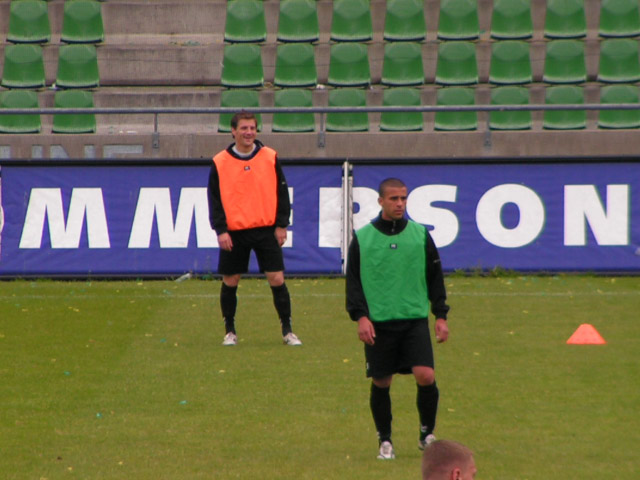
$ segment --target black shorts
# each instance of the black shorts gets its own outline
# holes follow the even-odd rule
[[[219,254],[218,273],[222,275],[233,275],[246,273],[248,269],[251,249],[255,251],[259,267],[261,272],[276,272],[284,270],[284,263],[282,250],[275,236],[275,227],[263,227],[251,229],[228,232],[233,243],[233,247],[231,251],[220,249]]]
[[[413,366],[425,366],[434,368],[433,351],[427,318],[416,320],[404,320],[384,322],[373,322],[376,335],[374,345],[365,344],[366,373],[367,377],[382,378],[398,373],[405,374],[411,373]]]

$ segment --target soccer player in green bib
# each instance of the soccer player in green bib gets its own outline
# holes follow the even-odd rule
[[[449,308],[446,303],[446,295],[440,257],[435,245],[425,226],[405,218],[408,191],[404,182],[395,178],[389,178],[381,182],[378,192],[381,214],[370,223],[356,231],[349,248],[346,277],[346,306],[351,319],[358,323],[358,337],[364,344],[367,377],[372,378],[370,405],[379,441],[379,459],[395,459],[391,435],[392,414],[390,392],[393,375],[397,373],[414,375],[417,385],[417,402],[420,424],[418,447],[422,449],[435,440],[434,431],[439,395],[435,380],[433,352],[428,323],[429,309],[435,315],[435,337],[438,343],[446,341],[449,334],[446,318]]]

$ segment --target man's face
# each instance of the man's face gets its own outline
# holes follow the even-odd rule
[[[247,153],[253,150],[253,146],[257,131],[256,121],[252,119],[240,119],[238,122],[237,128],[231,130],[232,135],[239,151]]]
[[[382,219],[390,221],[395,220],[399,220],[403,218],[406,210],[407,196],[407,187],[393,187],[389,186],[384,189],[382,196],[377,199],[382,209]]]

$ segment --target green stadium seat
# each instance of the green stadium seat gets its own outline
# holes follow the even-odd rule
[[[408,86],[423,85],[425,78],[422,59],[422,48],[419,43],[409,42],[391,42],[384,45],[384,56],[381,83],[390,86]]]
[[[332,41],[343,42],[341,41],[360,42],[371,40],[373,35],[371,14],[371,10],[369,0],[333,0],[333,12],[330,37]]]
[[[631,129],[640,128],[640,110],[599,110],[598,127],[604,129]],[[639,98],[638,85],[608,85],[601,88],[601,92],[600,104],[636,104],[640,103]]]
[[[628,83],[635,82],[640,80],[640,70],[638,42],[634,39],[624,38],[619,39],[609,39],[603,40],[600,44],[600,62],[598,72],[598,80],[607,83]]]
[[[312,44],[306,43],[289,43],[277,45],[275,70],[274,85],[284,87],[309,87],[317,85],[317,73],[315,61],[314,48]]]
[[[421,41],[425,39],[426,35],[426,27],[424,17],[424,2],[421,0],[387,0],[385,22],[383,36],[385,41]]]
[[[83,133],[96,133],[96,121],[95,114],[91,113],[85,114],[53,114],[53,120],[52,131],[55,133],[76,134]],[[54,98],[54,108],[94,108],[93,96],[92,92],[79,90],[65,90],[56,92]]]
[[[600,10],[599,35],[603,37],[634,37],[640,35],[640,14],[637,0],[602,0]]]
[[[344,132],[369,131],[369,121],[367,112],[347,112],[343,113],[333,112],[329,112],[326,118],[326,130],[334,132]],[[366,106],[366,93],[364,89],[348,88],[340,88],[329,91],[328,107],[362,107]]]
[[[493,43],[490,63],[489,82],[494,84],[505,85],[513,85],[530,83],[532,80],[532,72],[530,58],[530,45],[527,41],[511,40],[506,40]]]
[[[495,0],[493,8],[491,24],[491,37],[498,39],[524,39],[531,38],[533,34],[533,25],[531,13],[531,0]]]
[[[51,37],[51,33],[47,3],[42,0],[19,0],[21,1],[11,1],[9,15],[9,23],[7,35],[7,41],[15,43],[46,43],[50,41]]]
[[[547,0],[547,5],[544,32],[545,37],[550,38],[580,38],[585,37],[587,32],[586,25],[586,18],[584,6],[584,0]]]
[[[330,60],[328,78],[328,84],[337,87],[346,87],[365,86],[370,84],[371,80],[367,45],[359,43],[337,43],[330,46]]]
[[[543,116],[543,128],[557,130],[582,129],[586,128],[586,112],[583,110],[545,110]],[[582,87],[571,85],[558,85],[545,88],[545,102],[549,105],[573,105],[584,104],[584,93]]]
[[[228,0],[226,11],[226,20],[224,36],[225,42],[240,42],[257,43],[266,41],[266,24],[264,10],[264,5],[262,0]]]
[[[240,111],[245,108],[259,107],[259,94],[256,90],[244,89],[232,89],[228,90],[223,90],[221,94],[220,107],[225,108],[235,108],[234,113],[224,113],[220,114],[218,126],[218,132],[226,133],[231,131],[230,123],[232,118],[236,111]],[[262,129],[262,121],[260,113],[256,115],[258,130]]]
[[[434,129],[441,131],[453,131],[476,130],[478,125],[477,116],[477,111],[439,111],[435,113]],[[438,89],[437,94],[437,106],[454,106],[475,105],[475,89],[470,87],[447,87]]]
[[[60,47],[58,57],[58,68],[57,72],[56,85],[61,88],[91,88],[99,86],[99,72],[97,60],[97,51],[95,46],[90,44],[74,44],[72,45],[65,45]]]
[[[319,38],[319,26],[316,3],[315,0],[281,0],[280,5],[277,36],[277,40],[283,42],[317,42]]]
[[[224,48],[221,82],[223,86],[231,88],[250,88],[262,86],[264,82],[264,76],[261,55],[261,49],[260,45],[239,43],[227,45]]]
[[[587,78],[585,61],[584,42],[580,40],[566,39],[560,39],[558,40],[553,40],[547,43],[543,77],[543,81],[550,83],[564,84],[571,83],[580,83],[585,82]]]
[[[41,131],[41,122],[39,114],[13,114],[9,115],[0,115],[0,133],[14,134],[37,133]],[[0,108],[39,108],[37,92],[26,90],[7,90],[0,93]]]
[[[104,31],[101,8],[100,2],[91,0],[76,0],[64,2],[63,21],[61,35],[61,41],[68,43],[98,43],[104,41]]]
[[[313,113],[274,113],[273,118],[272,131],[277,132],[311,132],[315,131],[315,121]],[[309,90],[291,88],[276,91],[274,97],[274,103],[275,107],[312,107],[312,92]]]
[[[463,41],[452,41],[448,42],[441,42],[438,47],[438,56],[437,60],[435,82],[442,85],[466,85],[478,83],[478,70],[476,56],[476,48],[474,43]]]
[[[440,8],[440,12],[438,30],[438,38],[445,40],[470,40],[479,38],[479,30],[478,9],[477,0],[442,0]]]
[[[385,131],[418,131],[423,129],[423,116],[422,112],[382,112],[380,120],[380,130]],[[397,88],[392,88],[384,90],[383,95],[383,106],[421,106],[421,101],[420,90],[412,88],[406,88],[401,87]]]
[[[45,75],[42,46],[34,44],[16,44],[6,46],[4,52],[4,63],[3,74],[1,84],[7,88],[39,88],[45,86]]]
[[[530,111],[491,111],[489,115],[489,128],[492,130],[522,130],[531,129],[532,123]],[[526,87],[516,86],[504,86],[493,88],[491,92],[491,105],[529,105],[529,91]]]

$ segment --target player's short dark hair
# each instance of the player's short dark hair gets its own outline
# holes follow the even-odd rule
[[[385,179],[379,184],[378,191],[379,196],[382,197],[384,196],[384,190],[389,187],[402,188],[402,187],[406,188],[405,183],[401,180],[397,178],[390,177]]]
[[[433,479],[446,478],[446,475],[450,473],[453,468],[462,468],[469,464],[473,457],[473,452],[466,446],[454,441],[448,440],[438,440],[428,445],[424,452],[422,462],[422,467],[423,479]]]
[[[230,122],[230,124],[231,128],[235,130],[237,127],[240,120],[253,120],[256,124],[256,128],[257,126],[257,120],[254,114],[250,112],[240,111],[242,112],[237,112],[232,118]]]

